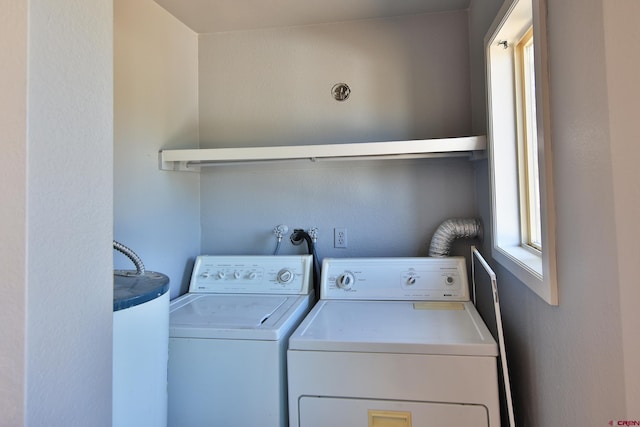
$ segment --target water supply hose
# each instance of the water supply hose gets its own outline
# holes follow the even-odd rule
[[[308,253],[312,255],[313,263],[312,274],[313,272],[313,285],[315,293],[315,300],[318,301],[320,297],[319,281],[321,273],[319,263],[319,259],[316,252],[315,246],[315,242],[317,239],[317,229],[314,228],[310,230],[311,235],[302,229],[295,229],[290,238],[292,244],[299,245],[304,241],[307,243]]]
[[[134,264],[136,268],[136,275],[145,275],[145,268],[143,263],[139,256],[132,250],[124,245],[114,240],[113,243],[113,248],[118,251],[122,253],[130,259]]]

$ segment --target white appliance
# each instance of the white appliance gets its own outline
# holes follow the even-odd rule
[[[321,298],[289,340],[288,363],[290,427],[348,426],[353,427],[415,426],[444,427],[459,425],[478,427],[500,427],[497,366],[497,345],[469,298],[469,289],[464,257],[445,258],[386,258],[324,259],[320,288]]]
[[[112,427],[167,427],[167,375],[169,304],[169,277],[161,273],[145,270],[143,263],[134,251],[118,242],[113,241],[114,248],[128,257],[136,266],[136,270],[114,270],[113,307],[113,355],[112,378]]]
[[[168,426],[184,427],[221,426],[239,426],[282,427],[287,425],[287,396],[286,353],[289,336],[308,312],[312,303],[311,268],[313,258],[309,255],[295,256],[200,256],[196,259],[188,293],[170,302],[168,383]]]

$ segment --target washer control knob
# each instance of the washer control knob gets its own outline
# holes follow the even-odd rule
[[[226,276],[225,272],[223,271],[219,271],[216,275],[217,279],[224,279]]]
[[[200,276],[201,278],[206,279],[211,276],[210,275],[209,272],[203,272]]]
[[[241,273],[238,271],[234,271],[234,274],[233,275],[235,279],[240,279],[241,277]]]
[[[247,276],[248,279],[250,280],[254,280],[257,276],[258,275],[254,272],[250,272]]]
[[[445,284],[448,286],[451,286],[455,284],[455,278],[452,276],[446,276],[445,280]]]
[[[284,268],[286,269],[281,269],[277,274],[277,281],[282,284],[286,284],[292,281],[294,277],[294,275],[291,270]]]
[[[345,272],[338,277],[336,281],[336,284],[339,288],[347,290],[350,289],[355,281],[355,278],[352,273],[348,272]]]
[[[412,275],[408,277],[406,283],[408,285],[414,285],[416,282],[416,277]]]

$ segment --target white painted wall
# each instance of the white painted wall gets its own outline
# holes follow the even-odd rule
[[[291,145],[413,139],[469,135],[471,130],[467,12],[456,12],[275,29],[200,35],[200,147]],[[319,227],[318,252],[319,256],[411,255],[426,254],[431,236],[440,222],[452,216],[474,216],[473,169],[469,160],[452,160],[275,164],[208,168],[201,174],[202,250],[207,253],[271,253],[276,245],[272,227],[283,222],[291,228]],[[349,100],[339,103],[331,97],[331,88],[337,82],[346,82],[353,89]],[[333,227],[347,227],[348,249],[333,249]],[[284,241],[283,253],[302,251]]]
[[[624,119],[633,103],[638,59],[628,48],[637,33],[633,23],[638,19],[638,8],[628,3],[572,0],[548,1],[548,24],[551,88],[552,139],[556,188],[559,290],[560,306],[548,306],[497,264],[493,263],[498,274],[509,359],[514,387],[516,417],[519,426],[592,425],[607,425],[609,421],[638,419],[637,315],[634,311],[638,295],[632,259],[637,235],[638,196],[634,187],[633,138],[637,133]],[[487,220],[489,213],[487,164],[478,162],[478,209]],[[480,6],[499,7],[484,0],[474,2],[475,16],[481,16]],[[485,240],[484,253],[489,254],[489,240]],[[475,107],[474,112],[481,116],[486,112]],[[624,47],[616,44],[625,39]]]
[[[198,46],[197,35],[151,0],[116,0],[114,4],[115,20],[114,37],[115,73],[114,100],[115,104],[114,177],[114,238],[132,249],[140,256],[148,270],[162,272],[170,277],[172,298],[186,290],[193,260],[200,250],[199,175],[187,173],[167,173],[158,169],[157,152],[163,148],[192,148],[198,146]],[[115,253],[115,267],[123,269],[134,269],[133,265],[123,254]]]
[[[3,3],[0,15],[0,61],[3,65],[0,77],[0,143],[8,162],[0,169],[0,246],[0,282],[2,286],[2,297],[0,301],[0,356],[0,424],[18,426],[24,423],[25,405],[24,401],[25,381],[26,303],[27,260],[26,255],[27,220],[26,216],[27,180],[27,49],[28,17],[27,0],[8,0]]]
[[[1,308],[3,325],[0,371],[0,424],[13,426],[70,425],[107,426],[111,424],[112,218],[112,31],[111,0],[80,1],[62,0],[57,2],[12,0],[4,3],[0,20],[3,70],[1,82],[2,140],[8,156],[0,181],[1,263],[0,275],[3,289]]]

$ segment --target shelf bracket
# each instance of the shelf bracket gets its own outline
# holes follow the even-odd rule
[[[200,172],[200,165],[191,161],[168,161],[164,160],[162,151],[159,151],[158,155],[158,159],[159,169],[163,171],[191,172]]]

